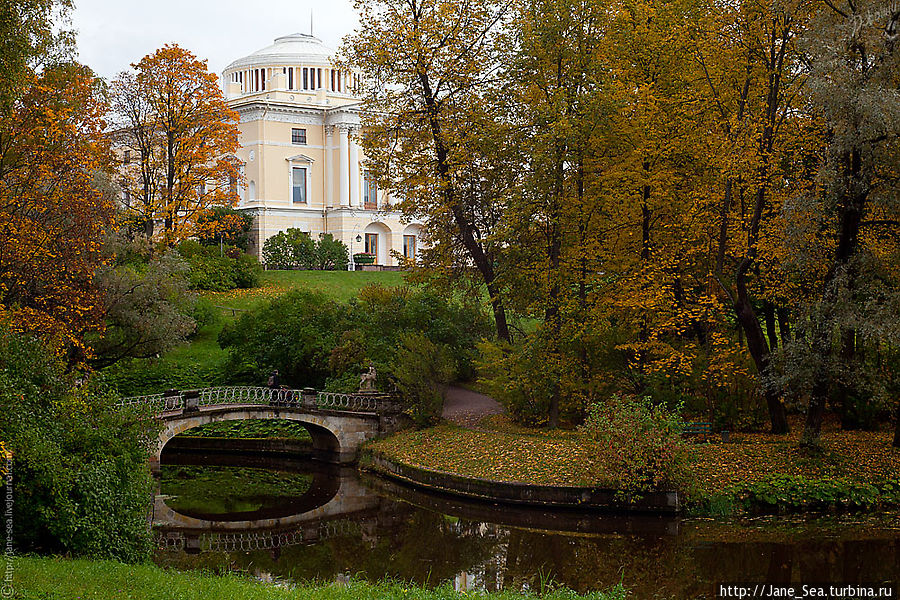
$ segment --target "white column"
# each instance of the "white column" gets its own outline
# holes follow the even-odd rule
[[[339,179],[340,202],[341,206],[349,206],[350,202],[350,171],[348,145],[349,147],[348,129],[341,127],[339,131]]]
[[[325,172],[325,207],[334,207],[333,188],[333,159],[332,155],[333,141],[333,127],[326,126],[326,140],[324,152]]]
[[[349,155],[350,169],[349,181],[350,185],[350,204],[353,206],[358,206],[361,204],[360,187],[359,153],[358,148],[355,138],[350,141]]]

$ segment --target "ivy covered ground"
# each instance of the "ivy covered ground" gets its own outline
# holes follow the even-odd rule
[[[780,511],[826,508],[837,506],[862,508],[900,504],[900,450],[891,446],[892,432],[846,432],[828,426],[822,435],[822,452],[813,456],[799,449],[800,423],[794,423],[794,433],[783,437],[757,433],[732,433],[730,443],[722,443],[719,436],[693,438],[689,446],[687,476],[682,488],[696,511],[728,513],[746,509]],[[470,477],[537,484],[616,487],[617,475],[605,460],[597,443],[576,431],[547,431],[520,427],[511,423],[505,415],[484,418],[476,430],[445,424],[419,431],[409,431],[372,443],[369,449],[394,461]]]

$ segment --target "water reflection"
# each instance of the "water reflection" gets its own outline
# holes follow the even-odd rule
[[[606,588],[622,580],[636,598],[712,598],[715,583],[731,581],[795,581],[876,582],[900,580],[900,520],[896,514],[814,519],[761,518],[736,521],[642,517],[625,518],[570,512],[502,507],[425,494],[348,470],[310,469],[309,463],[290,464],[279,462],[267,466],[313,476],[306,505],[286,503],[279,517],[231,520],[214,515],[181,515],[172,511],[167,517],[155,515],[162,547],[156,561],[169,567],[248,571],[263,577],[333,580],[350,574],[375,580],[388,576],[429,586],[450,581],[460,590],[536,589],[550,581],[582,592]]]

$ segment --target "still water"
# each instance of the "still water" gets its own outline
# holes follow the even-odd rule
[[[312,462],[183,453],[166,454],[153,512],[158,544],[156,563],[175,568],[243,571],[266,580],[333,580],[350,576],[375,580],[387,577],[433,586],[447,582],[462,590],[539,589],[548,585],[562,585],[580,592],[607,588],[622,580],[634,598],[713,598],[716,582],[900,582],[900,514],[762,518],[736,520],[617,516],[497,506],[424,493],[349,469],[335,469]]]

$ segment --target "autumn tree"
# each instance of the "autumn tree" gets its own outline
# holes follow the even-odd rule
[[[79,348],[84,332],[102,327],[99,292],[93,284],[93,277],[103,260],[100,249],[103,232],[113,221],[114,207],[110,198],[101,193],[95,179],[109,164],[108,144],[105,137],[103,116],[107,109],[102,88],[87,67],[71,64],[44,68],[40,74],[30,72],[25,75],[21,95],[13,102],[10,113],[0,120],[0,309],[17,329],[34,333],[50,339],[57,348]]]
[[[12,109],[14,101],[24,92],[24,83],[38,64],[50,65],[65,60],[69,55],[73,46],[71,33],[62,27],[54,27],[54,23],[59,24],[72,8],[72,0],[1,0],[0,5],[0,114],[7,115]]]
[[[717,135],[709,139],[721,159],[717,217],[718,227],[712,276],[733,313],[762,382],[771,374],[772,350],[778,339],[773,318],[767,319],[768,333],[757,307],[761,302],[768,315],[775,315],[773,281],[781,255],[769,242],[779,238],[773,231],[784,224],[777,218],[784,199],[802,190],[806,182],[795,174],[798,158],[811,151],[799,142],[809,137],[803,127],[803,87],[807,76],[797,42],[807,26],[811,3],[799,0],[776,4],[748,0],[738,3],[723,3],[700,27],[697,55],[708,90],[706,99],[713,114]],[[787,433],[788,425],[779,387],[768,385],[762,387],[773,433]],[[789,328],[788,314],[784,305],[779,313],[782,334]]]
[[[153,237],[155,221],[162,221],[161,243],[168,246],[197,233],[198,218],[212,206],[232,206],[238,199],[238,188],[242,179],[239,165],[234,155],[238,148],[237,114],[227,107],[216,76],[208,71],[207,64],[177,45],[167,45],[133,65],[135,73],[122,73],[112,84],[116,130],[113,137],[123,160],[122,186],[126,194],[126,205],[143,224],[148,237]]]
[[[818,13],[806,41],[810,65],[809,85],[814,108],[824,118],[827,145],[814,187],[796,198],[788,207],[793,230],[790,269],[796,275],[811,270],[817,274],[798,303],[804,317],[796,341],[788,349],[789,382],[810,394],[802,443],[812,446],[817,445],[827,404],[831,401],[842,415],[846,427],[860,426],[859,415],[853,415],[854,405],[865,410],[884,410],[895,400],[898,382],[895,351],[900,343],[900,246],[900,188],[897,181],[900,151],[900,106],[895,95],[900,81],[900,52],[897,48],[897,34],[900,27],[900,7],[876,1],[819,3]],[[900,424],[894,443],[900,446]]]
[[[347,41],[347,62],[360,72],[367,87],[362,140],[371,171],[399,202],[397,207],[407,216],[422,218],[431,249],[422,256],[423,263],[435,270],[450,273],[460,282],[474,269],[481,284],[487,289],[500,339],[510,339],[505,300],[497,275],[504,243],[494,237],[501,215],[508,179],[496,175],[504,155],[493,142],[503,140],[502,136],[482,135],[497,131],[491,93],[495,88],[501,27],[510,10],[505,0],[357,0],[355,6],[360,15],[360,27]],[[491,154],[481,153],[486,145],[496,151]]]

